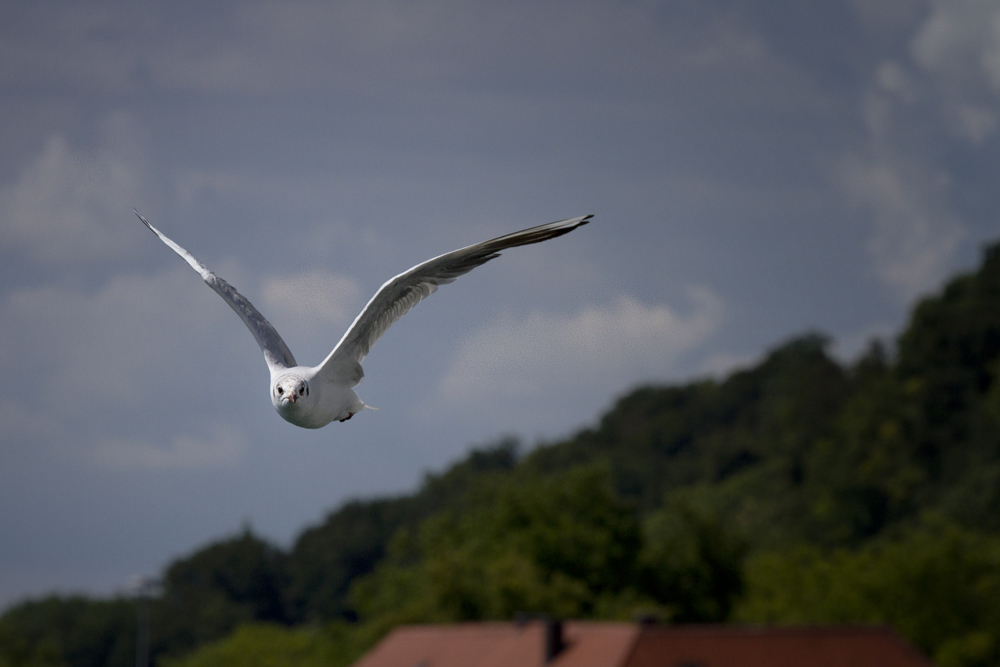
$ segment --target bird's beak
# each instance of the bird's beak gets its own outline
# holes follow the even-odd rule
[[[296,394],[294,392],[290,394],[289,394],[287,398],[288,402],[293,403],[295,403],[297,398]]]

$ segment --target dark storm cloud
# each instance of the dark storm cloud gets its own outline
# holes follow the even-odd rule
[[[855,354],[872,334],[894,332],[914,298],[955,270],[973,265],[981,242],[995,235],[1000,35],[998,10],[978,2],[635,2],[465,3],[429,0],[421,2],[9,3],[0,9],[0,417],[2,445],[0,540],[18,546],[0,557],[0,600],[56,588],[109,590],[249,518],[266,533],[283,540],[345,497],[404,489],[469,446],[506,432],[553,438],[587,422],[618,393],[641,380],[665,381],[733,368],[790,335],[819,327],[835,336],[841,354]],[[596,222],[552,243],[515,250],[437,294],[391,329],[366,361],[361,396],[382,411],[313,433],[290,428],[271,412],[265,370],[252,338],[218,298],[133,218],[133,206],[256,302],[304,363],[318,363],[377,286],[396,273],[433,255],[513,229],[593,212]]]

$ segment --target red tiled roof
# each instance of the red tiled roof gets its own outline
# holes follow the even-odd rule
[[[353,667],[540,667],[544,666],[545,622],[534,621],[525,624],[503,623],[474,623],[451,625],[404,626],[396,629],[358,662]],[[607,667],[623,665],[639,633],[639,626],[625,623],[564,622],[563,636],[566,646],[546,667]]]
[[[847,627],[815,628],[794,628],[719,626],[648,626],[643,629],[641,636],[624,667],[932,667],[931,663],[888,628]]]
[[[499,623],[406,626],[397,628],[353,667],[933,667],[930,663],[888,628],[758,628],[731,626],[666,626],[570,621],[563,624],[564,649],[545,664],[545,622],[533,621],[525,624]]]
[[[564,622],[564,635],[567,648],[561,652],[549,663],[549,667],[607,667],[623,665],[633,647],[640,632],[641,626],[627,623],[606,623]]]

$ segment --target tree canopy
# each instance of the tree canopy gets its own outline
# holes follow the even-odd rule
[[[174,562],[163,572],[162,591],[150,600],[151,647],[161,664],[189,667],[251,663],[242,658],[267,654],[266,664],[346,664],[398,622],[510,619],[519,613],[614,620],[653,615],[665,622],[890,623],[941,665],[986,665],[1000,660],[1000,425],[1000,246],[992,246],[978,271],[960,276],[917,305],[894,346],[877,340],[851,364],[831,357],[827,338],[812,332],[777,345],[757,363],[722,378],[638,388],[617,400],[592,428],[523,453],[513,438],[477,449],[442,473],[429,475],[413,495],[345,503],[284,550],[244,530]],[[133,600],[53,597],[16,604],[0,617],[0,665],[127,665],[134,657],[136,613]]]

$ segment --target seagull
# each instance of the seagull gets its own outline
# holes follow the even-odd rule
[[[161,232],[134,210],[144,225],[189,264],[202,278],[242,319],[259,345],[270,373],[270,396],[272,404],[282,418],[298,427],[318,429],[334,421],[345,422],[362,410],[377,409],[364,403],[353,389],[365,377],[361,364],[375,343],[387,329],[418,303],[435,292],[440,285],[446,284],[499,256],[500,250],[537,243],[563,235],[589,222],[593,216],[589,215],[548,223],[461,248],[420,263],[383,284],[356,318],[333,350],[317,367],[299,366],[288,347],[274,328],[249,301],[227,282],[216,275],[192,255]]]

